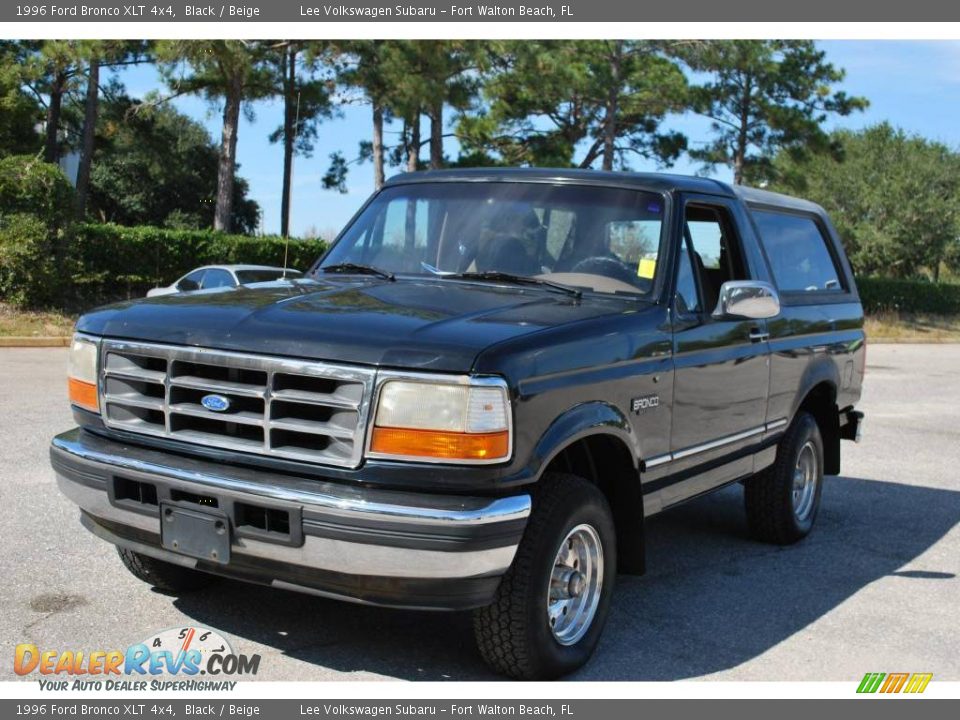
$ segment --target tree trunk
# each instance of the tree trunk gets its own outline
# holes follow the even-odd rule
[[[242,87],[232,79],[228,86],[225,99],[221,145],[219,154],[217,188],[214,222],[214,230],[229,232],[232,224],[233,199],[235,178],[237,137],[242,97]]]
[[[82,219],[85,215],[87,203],[98,112],[99,90],[99,60],[94,57],[89,61],[87,90],[86,94],[81,155],[78,171],[76,188],[77,192],[77,216]]]
[[[738,144],[738,148],[735,153],[733,164],[733,183],[736,185],[743,185],[743,156]]]
[[[58,136],[62,107],[62,101],[66,83],[66,73],[59,71],[55,74],[49,95],[49,104],[47,109],[45,145],[44,150],[44,161],[50,163],[58,163],[60,158],[60,152]]]
[[[739,120],[740,124],[738,130],[736,147],[734,153],[733,163],[734,177],[734,185],[742,185],[744,181],[744,171],[748,141],[748,135],[749,116],[751,101],[752,78],[748,76],[744,81],[744,92],[741,99]]]
[[[297,121],[296,66],[297,50],[291,46],[285,52],[285,68],[283,85],[284,97],[283,146],[283,167],[281,209],[281,236],[289,237],[293,161],[297,128]]]
[[[421,139],[421,118],[419,108],[413,115],[409,122],[410,133],[407,154],[407,172],[416,172],[418,168]]]
[[[615,41],[616,48],[610,64],[611,80],[611,86],[606,103],[603,131],[603,151],[602,170],[607,171],[613,170],[616,149],[618,101],[620,88],[619,87],[622,59],[622,41]]]
[[[431,123],[430,132],[430,162],[429,166],[431,170],[441,169],[443,165],[443,102],[440,101],[433,104],[429,115]]]
[[[375,189],[380,189],[385,181],[383,139],[384,119],[382,107],[378,101],[373,101],[373,132],[372,147],[374,170],[374,179]]]
[[[416,172],[420,159],[420,108],[417,108],[410,119],[409,124],[410,129],[409,144],[407,148],[407,172]],[[405,245],[408,252],[412,252],[417,243],[417,200],[407,200],[407,214],[404,229]]]
[[[408,122],[409,131],[407,153],[407,172],[416,172],[418,168],[420,145],[420,112],[418,107]],[[414,251],[416,241],[416,214],[417,204],[415,200],[408,200],[406,205],[405,224],[405,247],[408,252]]]

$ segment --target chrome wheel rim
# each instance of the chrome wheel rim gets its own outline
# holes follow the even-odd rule
[[[814,504],[817,484],[819,480],[816,450],[812,442],[808,441],[800,450],[795,468],[792,495],[793,507],[796,519],[801,522],[806,520],[810,515]]]
[[[590,628],[598,607],[602,589],[604,566],[602,545],[597,531],[589,524],[580,524],[569,531],[557,551],[548,586],[547,607],[547,622],[555,639],[562,645],[572,645],[579,641]]]

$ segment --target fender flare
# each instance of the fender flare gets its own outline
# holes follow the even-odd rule
[[[544,470],[556,456],[573,443],[587,437],[597,435],[606,435],[614,437],[621,441],[629,450],[634,467],[638,469],[641,455],[639,440],[634,433],[627,417],[620,409],[609,403],[598,401],[593,401],[571,407],[554,420],[534,445],[525,472],[531,479],[538,479]]]
[[[840,376],[837,367],[829,357],[822,357],[808,365],[804,372],[791,405],[791,413],[787,423],[792,422],[802,403],[816,386],[825,383],[833,386],[835,396],[840,387]]]
[[[807,367],[801,379],[798,390],[794,398],[788,423],[792,424],[801,406],[817,386],[825,384],[831,387],[835,405],[840,386],[839,370],[829,357],[821,357]],[[827,475],[840,473],[840,437],[839,414],[830,408],[816,419],[820,425],[824,444],[824,471]]]
[[[543,434],[535,446],[527,470],[533,479],[538,480],[544,471],[559,454],[573,444],[586,438],[604,436],[620,443],[629,454],[632,470],[601,488],[607,495],[616,524],[619,553],[619,571],[639,575],[645,572],[644,503],[639,473],[641,453],[639,439],[634,432],[626,415],[615,406],[601,401],[594,401],[572,407],[559,416]],[[613,479],[613,475],[602,475]]]

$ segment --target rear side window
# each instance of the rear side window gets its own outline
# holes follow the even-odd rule
[[[777,212],[753,210],[753,215],[778,288],[783,292],[807,292],[840,291],[844,290],[835,261],[827,245],[827,240],[812,217]]]
[[[204,276],[201,285],[202,289],[209,289],[223,287],[231,287],[235,284],[232,276],[228,271],[220,269],[209,269]]]

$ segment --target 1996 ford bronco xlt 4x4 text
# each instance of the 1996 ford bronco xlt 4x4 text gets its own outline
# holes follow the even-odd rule
[[[644,572],[644,518],[704,493],[742,480],[749,527],[761,540],[788,545],[810,533],[820,503],[823,475],[840,472],[840,440],[857,438],[865,349],[861,303],[837,235],[821,208],[801,200],[698,178],[575,171],[486,169],[402,174],[373,196],[307,276],[253,289],[237,288],[119,303],[81,317],[70,354],[69,393],[79,427],[55,438],[50,452],[61,490],[81,507],[81,522],[116,547],[129,571],[150,584],[175,592],[195,588],[220,575],[354,601],[426,609],[473,609],[479,650],[494,669],[521,678],[551,678],[572,671],[589,659],[604,625],[617,572]]]

